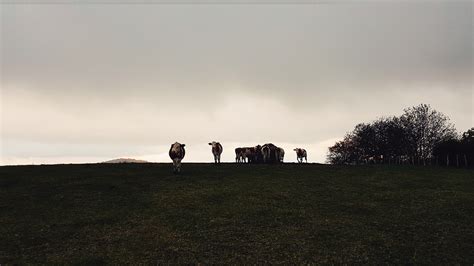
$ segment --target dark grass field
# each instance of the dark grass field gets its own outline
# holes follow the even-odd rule
[[[211,264],[234,263],[308,263],[431,264],[460,264],[473,265],[474,259],[474,170],[400,166],[341,166],[288,164],[284,165],[184,164],[181,175],[172,175],[170,164],[103,164],[0,167],[0,264],[101,264],[202,263]]]

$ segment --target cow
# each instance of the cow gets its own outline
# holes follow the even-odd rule
[[[307,164],[307,153],[305,149],[299,148],[295,148],[294,151],[296,152],[297,158],[298,163],[303,163],[303,158],[304,158]]]
[[[279,147],[277,147],[278,161],[281,163],[283,163],[284,159],[285,152],[283,148]]]
[[[214,160],[216,164],[219,163],[220,163],[220,158],[223,151],[223,149],[222,145],[218,142],[216,142],[214,141],[208,144],[212,146],[212,152],[214,156]]]
[[[271,143],[267,143],[262,146],[261,150],[263,157],[263,162],[266,163],[271,163],[280,162],[280,148]]]
[[[263,161],[262,146],[260,145],[259,145],[255,146],[254,162],[257,163],[262,163]]]
[[[235,148],[235,150],[236,158],[235,156],[236,163],[239,163],[244,161],[243,159],[243,155],[244,149],[239,147],[240,148]]]
[[[252,155],[252,151],[251,147],[243,147],[242,149],[241,158],[242,156],[242,161],[245,163],[250,163],[251,161]]]
[[[265,163],[269,162],[270,158],[270,149],[268,145],[263,145],[261,150],[262,152],[263,158],[263,162]]]
[[[263,146],[258,145],[254,147],[240,147],[235,149],[236,159],[237,163],[241,162],[246,163],[258,163],[262,161],[262,156],[261,147]]]
[[[239,155],[238,153],[239,161],[239,162],[246,163],[250,163],[253,161],[254,155],[254,147],[242,147],[237,149],[239,149]]]
[[[175,143],[171,145],[171,147],[169,151],[169,155],[173,162],[173,172],[175,173],[179,173],[181,170],[181,160],[184,158],[185,154],[185,148],[184,150],[185,144],[181,144],[177,142],[175,142]]]
[[[247,162],[250,163],[256,163],[258,159],[258,146],[254,147],[247,147],[243,149],[245,149],[244,154],[244,159],[247,159]]]

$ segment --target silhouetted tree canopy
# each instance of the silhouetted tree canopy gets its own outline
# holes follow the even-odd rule
[[[444,141],[440,143],[435,147],[434,154],[439,160],[439,165],[454,166],[472,166],[474,163],[474,128],[472,128],[467,131],[463,133],[461,139],[455,138],[450,139]]]
[[[464,133],[462,139],[458,138],[455,128],[449,121],[447,116],[433,109],[427,104],[420,105],[404,109],[404,113],[399,117],[381,118],[371,123],[363,123],[357,124],[352,132],[346,134],[343,140],[337,142],[329,148],[328,161],[334,164],[392,163],[430,164],[437,163],[448,165],[455,160],[456,165],[468,165],[473,159],[474,128]]]

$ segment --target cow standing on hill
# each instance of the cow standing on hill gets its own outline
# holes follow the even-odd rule
[[[235,159],[237,164],[238,163],[243,162],[243,155],[244,149],[239,147],[240,148],[235,148],[235,152],[236,156]]]
[[[216,142],[214,141],[208,144],[212,146],[212,152],[214,156],[215,164],[220,163],[220,158],[223,151],[223,149],[222,145],[218,142]]]
[[[254,147],[249,147],[245,148],[244,157],[247,161],[249,163],[257,163],[258,158],[258,154],[259,150],[258,151],[258,146]]]
[[[296,152],[297,158],[298,163],[303,163],[303,158],[304,158],[307,164],[307,153],[305,149],[299,148],[295,148],[294,151]]]
[[[254,155],[254,147],[240,147],[242,148],[238,148],[240,152],[239,154],[240,162],[246,163],[250,163],[253,161]]]
[[[263,161],[262,147],[261,145],[257,145],[258,146],[255,146],[254,163],[262,163]]]
[[[236,159],[237,163],[241,162],[246,163],[258,163],[263,161],[262,156],[261,147],[263,146],[258,145],[254,147],[240,147],[235,149]]]
[[[272,163],[279,162],[281,161],[280,154],[281,148],[278,147],[271,143],[266,143],[268,144],[264,144],[261,149],[263,157],[263,162],[266,163]]]
[[[175,173],[179,173],[181,169],[181,160],[184,158],[185,154],[185,148],[184,150],[185,144],[181,144],[177,142],[175,142],[175,143],[171,145],[171,147],[169,151],[169,155],[173,162],[173,172]]]
[[[282,163],[284,162],[284,158],[285,152],[283,148],[278,147],[278,160],[281,164]]]
[[[270,147],[269,149],[268,145],[263,145],[261,151],[262,149],[263,161],[265,163],[269,162],[270,156]]]

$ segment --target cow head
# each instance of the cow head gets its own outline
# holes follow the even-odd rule
[[[207,143],[213,147],[215,147],[221,143],[217,142],[213,141],[214,142]]]
[[[181,144],[181,143],[176,142],[172,144],[171,147],[172,148],[185,147],[185,144]]]

